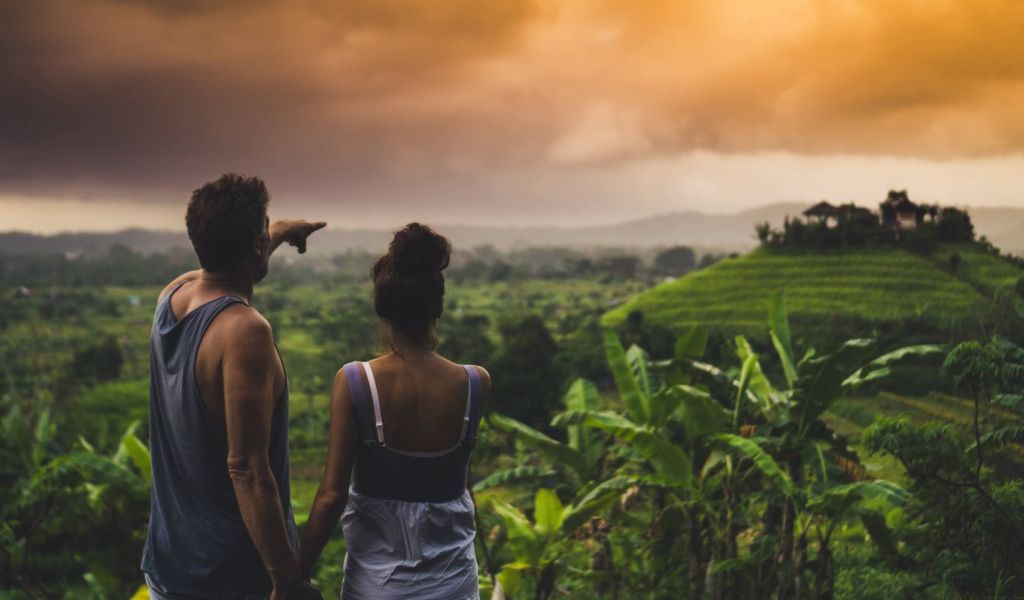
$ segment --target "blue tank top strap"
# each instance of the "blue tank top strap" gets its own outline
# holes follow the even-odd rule
[[[361,441],[365,444],[376,444],[374,421],[366,388],[363,383],[362,372],[359,362],[354,361],[346,364],[343,367],[350,393],[353,408],[357,421],[357,430]]]
[[[477,436],[477,431],[481,415],[482,387],[481,381],[479,373],[475,367],[471,365],[462,365],[467,373],[469,381],[468,404],[466,414],[466,429],[463,437],[463,441],[470,444],[475,444]]]
[[[176,292],[187,283],[190,281],[186,279],[176,284],[168,293],[164,295],[161,299],[166,301],[170,299],[171,297]]]

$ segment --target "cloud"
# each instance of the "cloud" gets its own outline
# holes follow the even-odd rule
[[[737,3],[655,0],[449,0],[444,2],[272,0],[216,2],[156,0],[37,0],[0,3],[0,192],[22,197],[68,196],[178,200],[200,182],[229,169],[262,174],[276,188],[308,201],[350,204],[369,197],[398,206],[424,188],[443,194],[464,184],[459,202],[476,193],[486,203],[489,177],[529,171],[545,182],[575,169],[627,169],[632,160],[665,160],[704,150],[724,155],[779,151],[804,155],[863,154],[943,160],[1012,154],[1024,149],[1024,64],[1018,58],[1024,50],[1024,4],[1009,0],[834,0],[765,0]]]
[[[1024,64],[1012,58],[1024,52],[1024,39],[1017,34],[1024,21],[1024,5],[1009,1],[975,2],[950,0],[887,2],[872,0],[824,2],[782,0],[770,2],[710,3],[663,13],[638,8],[647,4],[605,4],[603,12],[588,12],[576,17],[591,22],[590,31],[606,31],[605,36],[580,36],[572,28],[553,31],[553,44],[574,48],[577,58],[562,75],[575,81],[577,97],[603,96],[620,109],[643,115],[640,132],[651,142],[646,152],[669,153],[700,149],[722,152],[783,151],[812,154],[849,153],[906,155],[940,159],[1012,153],[1024,146],[1024,117],[1014,107],[1024,100]]]
[[[595,104],[584,110],[577,125],[555,140],[549,150],[549,158],[556,163],[585,163],[599,161],[626,154],[643,154],[649,149],[648,140],[639,133],[635,115],[625,114],[606,104]]]
[[[284,1],[214,5],[88,0],[5,4],[0,15],[0,72],[8,90],[0,98],[0,181],[18,190],[66,184],[70,190],[93,186],[105,193],[123,183],[132,187],[175,188],[183,177],[204,178],[226,169],[259,170],[314,190],[325,174],[358,184],[395,168],[400,172],[438,154],[420,153],[429,138],[446,154],[474,141],[472,130],[457,117],[472,113],[472,88],[466,93],[464,72],[475,61],[504,49],[530,15],[530,3],[513,0],[479,3],[469,0],[436,3],[409,3],[392,0],[334,3]]]

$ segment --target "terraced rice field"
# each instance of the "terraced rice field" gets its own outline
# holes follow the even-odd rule
[[[1012,263],[965,245],[941,245],[930,257],[940,269],[949,269],[949,256],[956,252],[962,258],[956,272],[956,276],[975,287],[980,292],[990,297],[1002,289],[1012,288],[1016,282],[1024,273],[1019,267]]]
[[[873,476],[896,480],[904,478],[903,468],[891,457],[869,455],[860,445],[860,439],[863,429],[880,416],[904,417],[917,427],[929,422],[947,422],[963,427],[965,432],[969,432],[973,422],[973,403],[968,399],[941,393],[931,393],[925,396],[906,396],[882,391],[878,396],[850,398],[839,401],[822,418],[839,434],[847,437],[851,445],[856,448],[869,471]],[[981,421],[983,431],[1008,424],[1020,424],[1020,418],[1002,408],[982,408]],[[1008,458],[1002,466],[1024,474],[1024,449],[1019,447],[1008,447]]]
[[[769,299],[776,290],[785,288],[789,311],[793,318],[829,318],[837,315],[858,317],[873,321],[885,321],[915,318],[955,321],[966,318],[980,309],[991,307],[991,290],[1016,280],[1024,271],[1006,260],[966,247],[950,246],[927,258],[900,250],[870,250],[816,254],[795,254],[757,250],[746,255],[724,260],[708,268],[655,287],[633,298],[606,314],[603,320],[605,325],[614,326],[623,322],[631,311],[641,310],[645,321],[678,330],[697,324],[742,328],[763,326]],[[962,256],[961,268],[955,273],[948,267],[948,254],[957,250]]]

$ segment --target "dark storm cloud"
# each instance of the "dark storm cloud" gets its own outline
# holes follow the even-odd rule
[[[515,188],[515,172],[539,172],[551,198],[567,192],[572,169],[598,166],[610,172],[627,172],[629,160],[663,159],[700,149],[722,154],[778,151],[812,154],[894,155],[940,159],[1008,154],[1024,149],[1024,69],[1023,4],[1007,0],[856,1],[766,0],[738,3],[659,0],[354,0],[350,1],[276,0],[211,2],[164,0],[31,0],[0,3],[0,194],[29,197],[175,198],[225,169],[258,173],[294,196],[314,200],[369,198],[401,204],[429,189],[450,196],[452,206],[475,196],[485,204],[494,174]]]
[[[480,141],[464,120],[474,109],[444,91],[471,63],[508,46],[532,13],[527,2],[479,2],[412,3],[383,0],[339,3],[269,2],[225,4],[87,0],[8,3],[0,11],[0,70],[6,91],[0,97],[0,185],[8,191],[30,193],[38,186],[105,192],[120,187],[145,190],[178,189],[182,180],[196,182],[226,168],[254,171],[311,189],[340,181],[356,186],[381,176],[434,168],[429,158],[439,151],[449,157],[474,154]]]

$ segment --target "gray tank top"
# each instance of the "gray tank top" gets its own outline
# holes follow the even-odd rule
[[[155,592],[199,598],[263,598],[271,589],[270,579],[243,522],[226,465],[227,449],[225,429],[212,420],[202,400],[195,377],[195,364],[200,342],[215,317],[226,307],[245,300],[232,296],[220,297],[205,304],[178,320],[171,309],[170,299],[179,286],[157,303],[151,338],[151,380],[149,430],[152,467],[151,516],[141,567]],[[293,547],[297,536],[290,502],[288,434],[288,395],[287,386],[273,413],[269,455]]]

